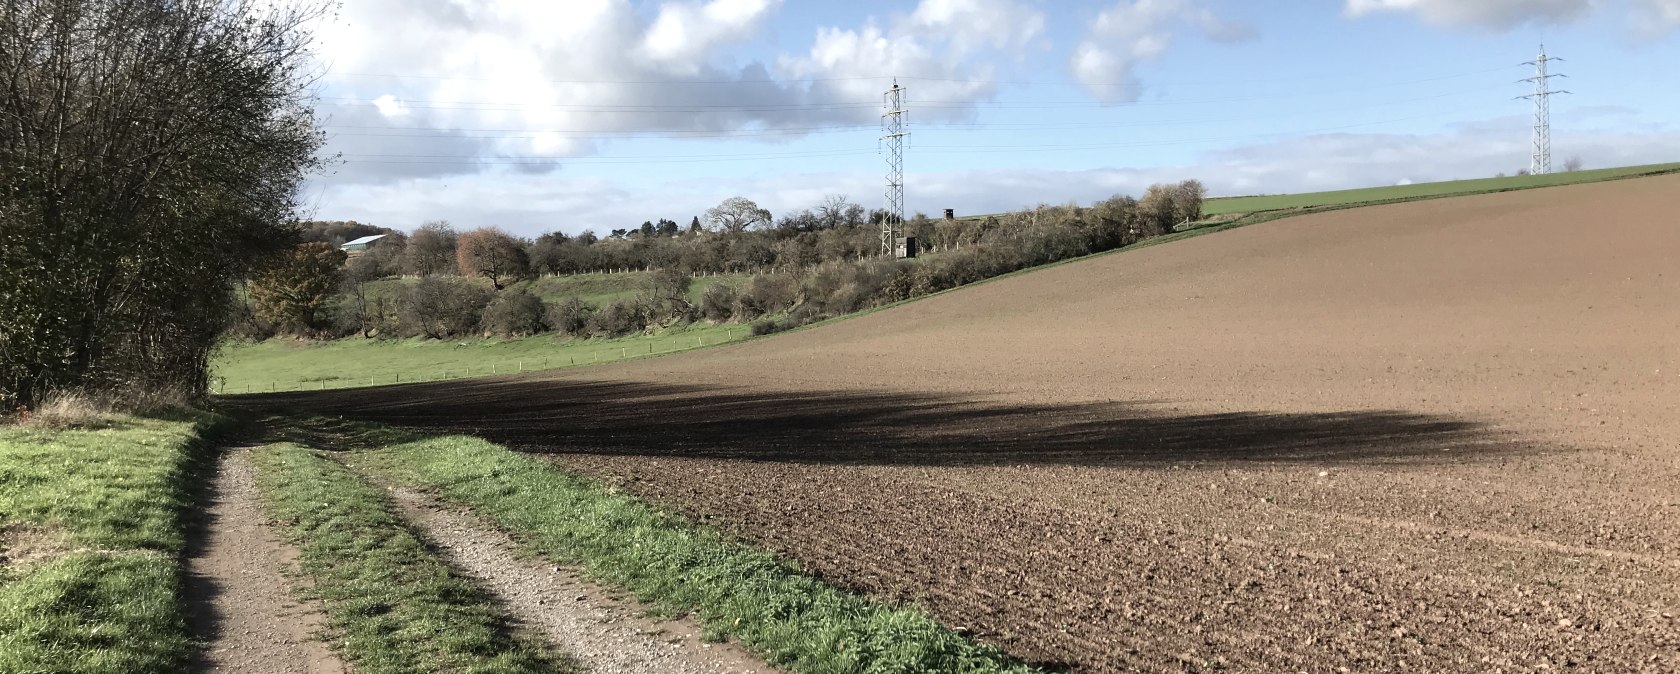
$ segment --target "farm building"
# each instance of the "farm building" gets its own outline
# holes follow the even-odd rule
[[[341,245],[341,250],[345,252],[353,255],[361,253],[371,249],[377,241],[385,237],[387,235],[381,234],[362,237],[347,242]]]

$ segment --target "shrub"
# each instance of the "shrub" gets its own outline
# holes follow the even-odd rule
[[[620,337],[645,330],[648,324],[648,318],[644,307],[639,302],[620,300],[608,305],[593,315],[589,321],[588,333],[596,336],[611,337]]]
[[[686,273],[668,268],[655,271],[648,280],[642,292],[642,305],[646,311],[650,322],[672,319],[685,320],[692,320],[694,316],[694,308],[688,300],[688,291],[693,279]]]
[[[410,336],[422,336],[439,339],[472,334],[481,324],[484,310],[492,299],[492,291],[471,283],[437,277],[425,277],[410,288],[400,315],[404,333]]]
[[[568,335],[579,336],[587,334],[594,311],[587,303],[575,296],[566,298],[557,303],[547,306],[547,323],[553,329]]]
[[[743,292],[737,294],[735,312],[736,317],[743,320],[752,320],[764,315],[784,311],[791,307],[797,295],[797,287],[791,276],[780,274],[756,275]]]
[[[733,285],[725,283],[716,283],[706,288],[702,295],[699,310],[701,317],[710,320],[720,322],[730,320],[734,313],[737,293]]]
[[[547,308],[541,299],[523,288],[514,288],[501,293],[484,309],[483,326],[488,333],[504,337],[525,337],[541,333],[548,329]]]

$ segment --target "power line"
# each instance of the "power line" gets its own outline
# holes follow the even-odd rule
[[[882,222],[882,256],[892,256],[896,252],[898,239],[902,236],[904,217],[904,139],[910,135],[907,130],[908,112],[904,106],[906,89],[895,80],[891,88],[884,95],[885,112],[882,117],[882,139],[886,145],[888,170],[885,196],[887,215]]]
[[[1547,72],[1550,61],[1565,61],[1556,57],[1548,57],[1542,43],[1538,59],[1522,64],[1535,66],[1537,75],[1519,81],[1535,84],[1535,92],[1518,98],[1532,100],[1535,104],[1535,119],[1532,140],[1533,148],[1530,171],[1534,175],[1550,174],[1552,169],[1549,100],[1551,95],[1572,93],[1565,90],[1551,90],[1549,79],[1568,76],[1567,75]]]

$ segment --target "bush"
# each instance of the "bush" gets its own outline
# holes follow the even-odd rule
[[[484,311],[494,297],[490,290],[468,282],[427,276],[410,288],[400,315],[404,335],[440,339],[473,334],[481,324]]]
[[[521,287],[500,292],[485,310],[483,317],[483,326],[486,332],[503,337],[527,337],[546,331],[548,327],[547,307],[540,298]]]
[[[706,288],[702,295],[699,310],[701,317],[707,320],[722,322],[730,320],[734,316],[737,292],[733,285],[725,283],[717,283]]]
[[[774,320],[764,320],[766,321],[756,322],[751,325],[751,331],[754,336],[760,336],[777,333],[797,326],[791,322],[785,323]]]
[[[752,320],[764,315],[785,311],[792,306],[797,294],[797,287],[791,276],[780,274],[756,275],[744,291],[737,295],[734,314],[740,320]]]
[[[648,280],[641,294],[641,303],[647,314],[649,323],[675,319],[681,321],[692,321],[695,316],[695,309],[688,299],[688,291],[693,279],[687,273],[668,268],[655,271]]]
[[[547,323],[553,329],[568,335],[579,336],[587,334],[594,311],[591,307],[576,296],[566,298],[557,303],[547,306]]]
[[[593,336],[612,337],[620,337],[645,330],[648,324],[648,317],[644,307],[638,302],[619,300],[608,305],[590,317],[588,330]]]

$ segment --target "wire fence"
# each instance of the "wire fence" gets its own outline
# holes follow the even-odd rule
[[[485,359],[469,363],[454,362],[444,365],[391,368],[369,368],[360,373],[286,379],[279,378],[230,380],[219,376],[212,381],[217,394],[223,395],[315,391],[456,380],[471,378],[507,375],[617,362],[657,355],[668,354],[724,344],[749,335],[748,329],[738,328],[708,337],[704,335],[657,338],[634,344],[609,344],[581,348],[573,346],[558,348],[554,354],[535,354],[514,358]]]

